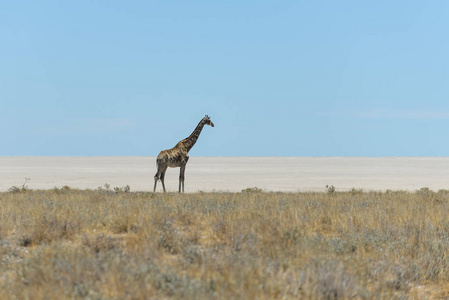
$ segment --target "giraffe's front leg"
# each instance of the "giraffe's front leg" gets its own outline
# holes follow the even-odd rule
[[[163,190],[163,192],[166,192],[164,181],[166,169],[166,167],[163,172],[161,174],[160,179],[162,184]]]
[[[185,169],[186,165],[182,165],[184,166],[181,166],[180,172],[179,183],[179,192],[181,192],[181,188],[182,186],[182,191],[184,194],[184,179]]]

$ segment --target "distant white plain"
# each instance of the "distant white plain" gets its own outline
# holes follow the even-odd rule
[[[235,192],[250,187],[257,187],[267,191],[325,191],[325,185],[334,185],[339,192],[353,188],[367,190],[414,190],[424,187],[428,187],[434,190],[449,189],[449,157],[425,158],[351,158],[331,157],[327,158],[293,157],[191,157],[186,169],[185,192],[210,191],[226,191]],[[83,189],[94,189],[109,183],[111,188],[129,185],[132,191],[152,191],[156,169],[156,157],[0,157],[0,191],[6,191],[12,186],[22,186],[26,178],[30,178],[26,185],[32,189],[48,189],[65,186]],[[168,168],[165,183],[168,191],[175,192],[178,188],[179,168]],[[157,191],[163,191],[159,181]]]

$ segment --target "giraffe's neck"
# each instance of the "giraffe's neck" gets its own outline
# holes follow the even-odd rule
[[[187,151],[188,153],[190,150],[195,144],[205,124],[203,120],[201,120],[191,135],[182,141],[183,145]]]

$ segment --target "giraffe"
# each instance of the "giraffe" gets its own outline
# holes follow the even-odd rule
[[[214,127],[213,123],[207,114],[199,123],[195,129],[190,136],[182,140],[176,144],[173,148],[161,151],[157,158],[157,172],[154,178],[154,193],[156,190],[157,181],[160,180],[162,184],[163,191],[166,192],[164,181],[165,173],[168,167],[180,167],[179,186],[179,192],[181,192],[181,186],[184,193],[184,180],[185,168],[188,161],[189,157],[188,153],[195,144],[205,124]]]

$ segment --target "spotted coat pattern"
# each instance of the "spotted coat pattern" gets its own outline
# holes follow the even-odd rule
[[[179,186],[179,192],[184,192],[184,180],[185,168],[188,161],[189,157],[188,153],[195,144],[205,124],[214,127],[214,125],[209,116],[206,115],[199,123],[195,129],[190,136],[182,140],[176,144],[173,148],[161,151],[157,158],[157,172],[154,177],[154,192],[156,191],[157,181],[160,180],[162,184],[163,189],[164,193],[166,191],[164,181],[166,171],[168,167],[180,167]]]

